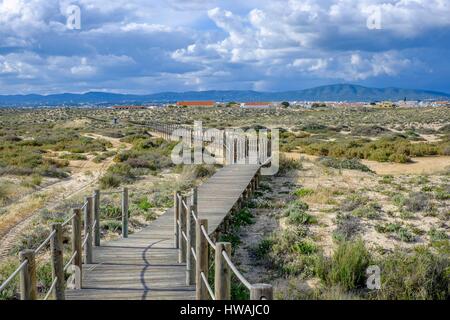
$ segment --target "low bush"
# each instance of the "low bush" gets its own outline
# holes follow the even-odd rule
[[[294,194],[299,197],[303,197],[311,195],[314,193],[314,190],[307,188],[301,188],[294,191]]]
[[[100,220],[121,220],[122,216],[122,209],[119,207],[112,204],[103,204],[105,205],[100,205]]]
[[[297,225],[304,224],[312,224],[317,223],[317,219],[309,214],[303,211],[292,211],[289,215],[287,220],[289,224]]]
[[[369,197],[358,194],[352,194],[341,201],[340,208],[341,210],[346,212],[350,212],[365,205],[369,203]]]
[[[243,209],[235,213],[232,217],[232,221],[233,225],[237,228],[254,223],[254,217],[251,211],[247,208],[243,208]]]
[[[320,156],[336,158],[355,159],[353,158],[371,160],[381,162],[397,162],[402,163],[409,162],[411,157],[417,157],[437,155],[439,154],[443,155],[448,147],[448,142],[436,143],[427,143],[425,142],[413,143],[404,137],[398,136],[386,136],[374,141],[367,139],[361,139],[351,140],[345,139],[337,141],[326,141],[302,139],[302,143],[300,147],[300,151],[309,154]]]
[[[366,274],[366,268],[370,265],[372,258],[369,252],[364,245],[363,240],[358,240],[354,241],[341,241],[330,259],[323,257],[320,261],[317,269],[319,277],[329,286],[339,286],[347,290],[352,290],[361,287],[365,284]]]
[[[279,169],[276,175],[278,176],[282,176],[293,170],[301,170],[303,167],[301,162],[297,160],[290,158],[287,157],[282,154],[280,155],[279,164]]]
[[[429,210],[431,208],[430,205],[429,197],[426,193],[422,192],[415,192],[410,194],[409,194],[408,198],[405,200],[404,205],[405,206],[407,210],[414,212],[423,211]]]
[[[27,249],[34,249],[38,248],[49,235],[50,231],[48,227],[41,225],[39,225],[34,228],[32,228],[24,233],[20,235],[18,240],[11,250],[11,254],[16,254],[21,251]],[[49,247],[49,244],[46,246]]]
[[[78,154],[71,153],[67,154],[64,154],[59,157],[60,159],[71,160],[87,160],[87,157],[85,155],[81,154]]]
[[[428,232],[428,234],[430,238],[431,241],[437,241],[446,240],[449,238],[445,230],[439,230],[434,227],[432,227]]]
[[[288,217],[287,218],[288,223],[296,225],[301,224],[312,224],[317,222],[316,218],[305,212],[309,208],[308,204],[300,200],[296,200],[289,203],[286,208],[282,212],[282,216]]]
[[[373,201],[372,201],[361,207],[359,207],[353,210],[352,213],[354,215],[361,218],[374,219],[376,219],[380,217],[381,213],[381,206],[377,203]]]
[[[380,126],[374,125],[370,125],[372,126],[363,126],[357,127],[352,130],[352,134],[358,136],[368,136],[373,137],[377,136],[390,132],[390,130]]]
[[[346,213],[338,213],[335,220],[336,222],[336,228],[333,233],[333,238],[338,241],[347,241],[353,239],[357,234],[360,229],[360,223],[358,218],[350,214]]]
[[[384,224],[380,224],[375,226],[375,230],[380,233],[386,233],[390,234],[399,240],[406,242],[414,242],[416,239],[416,237],[410,230],[399,223],[388,223]]]
[[[122,181],[120,176],[118,176],[110,173],[105,175],[100,179],[100,187],[103,189],[116,188],[120,186]]]
[[[19,280],[16,276],[10,283],[0,294],[0,300],[19,300]],[[4,259],[0,264],[0,283],[4,283],[5,280],[15,271],[19,264],[15,259]]]
[[[375,298],[386,300],[446,300],[450,299],[449,290],[450,264],[449,256],[435,254],[425,247],[421,246],[416,248],[412,253],[397,250],[393,253],[378,259],[375,263],[380,266],[382,274],[381,279],[381,289],[374,292]]]
[[[364,172],[371,172],[373,171],[368,167],[360,162],[359,159],[340,159],[329,157],[323,157],[319,159],[319,163],[327,167],[336,168],[334,169],[339,169],[358,170]]]

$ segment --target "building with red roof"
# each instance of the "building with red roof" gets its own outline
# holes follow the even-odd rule
[[[189,107],[213,107],[217,104],[213,101],[178,101],[176,105],[180,107],[186,106]]]

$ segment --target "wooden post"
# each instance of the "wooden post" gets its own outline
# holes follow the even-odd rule
[[[99,245],[100,247],[100,191],[98,190],[94,190],[94,194],[93,198],[94,204],[93,203],[94,220],[96,223],[94,230],[94,245],[98,247]]]
[[[27,265],[21,270],[20,275],[20,294],[21,300],[36,300],[37,298],[36,270],[35,257],[34,250],[24,250],[19,253],[20,264],[26,260],[28,261]]]
[[[186,216],[187,217],[186,222],[186,232],[187,236],[186,247],[186,285],[192,285],[195,281],[195,260],[192,253],[192,247],[195,246],[195,221],[191,213],[194,208],[193,204],[188,209]]]
[[[80,283],[78,284],[77,288],[81,288],[82,270],[82,242],[81,238],[82,236],[81,232],[82,228],[81,219],[81,209],[73,209],[74,216],[72,222],[72,254],[76,253],[75,257],[73,261],[73,266],[80,271],[80,280],[79,278]]]
[[[231,272],[230,268],[228,264],[225,260],[223,256],[223,250],[227,253],[230,258],[231,256],[231,243],[225,243],[221,242],[216,244],[215,255],[215,296],[216,300],[230,300],[231,296]]]
[[[236,164],[237,162],[237,141],[236,137],[233,137],[232,141],[233,145],[232,162],[232,164]]]
[[[226,135],[226,131],[224,128],[223,137],[223,165],[225,166],[227,163],[226,159],[227,157],[227,142]]]
[[[187,244],[185,238],[183,237],[183,233],[187,235],[186,230],[187,211],[185,205],[186,203],[187,205],[187,199],[186,195],[181,197],[180,206],[180,221],[179,242],[180,246],[179,255],[179,263],[183,263],[186,262],[186,256]]]
[[[188,234],[187,259],[187,268],[188,272],[187,279],[187,284],[190,285],[195,284],[196,280],[196,262],[194,257],[192,253],[192,249],[195,249],[196,243],[196,221],[192,215],[192,211],[198,218],[198,192],[197,187],[192,189],[191,202],[190,210],[188,214],[187,224]]]
[[[261,176],[261,169],[258,169],[256,177],[256,188],[259,188],[260,184]]]
[[[56,284],[54,290],[54,296],[55,300],[65,300],[65,280],[64,273],[63,250],[63,243],[62,224],[56,224],[52,224],[52,231],[56,232],[54,236],[52,237],[50,242],[51,246],[52,268],[52,280],[57,279]]]
[[[272,285],[266,284],[254,284],[256,285],[252,285],[252,287],[250,291],[250,300],[264,300],[262,299],[269,300],[273,300],[273,289]]]
[[[203,272],[206,278],[208,279],[208,274],[209,266],[208,268],[209,259],[209,255],[208,244],[207,240],[203,234],[201,227],[202,225],[208,231],[208,219],[198,219],[196,226],[196,254],[197,258],[196,265],[196,300],[207,300],[209,296],[207,289],[202,280],[201,273]]]
[[[191,199],[191,204],[195,207],[195,211],[197,211],[198,199],[198,188],[196,187],[194,188],[192,188]]]
[[[179,238],[180,234],[179,233],[179,229],[178,225],[180,208],[179,193],[177,192],[175,192],[174,197],[174,241],[175,249],[179,249]]]
[[[128,188],[124,187],[122,191],[122,238],[128,238],[128,192]]]
[[[90,264],[93,262],[92,247],[92,197],[85,197],[85,204],[87,201],[87,204],[84,209],[84,229],[85,239],[87,236],[87,240],[84,248],[85,258],[85,262],[86,264]]]

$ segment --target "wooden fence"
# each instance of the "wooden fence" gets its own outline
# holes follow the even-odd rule
[[[34,300],[38,299],[37,272],[37,255],[50,244],[50,249],[52,272],[52,284],[42,300],[48,300],[52,294],[54,299],[59,300],[65,300],[66,281],[65,276],[66,272],[73,274],[69,279],[70,285],[77,289],[82,288],[82,280],[83,264],[90,264],[94,263],[93,254],[93,246],[100,246],[100,200],[101,194],[105,195],[110,194],[121,194],[122,230],[122,238],[128,237],[128,188],[123,188],[121,191],[102,192],[95,190],[93,194],[84,198],[84,204],[79,208],[73,209],[70,217],[62,223],[52,223],[50,235],[34,250],[28,249],[21,251],[19,254],[20,263],[18,267],[0,286],[0,292],[6,289],[17,276],[21,277],[19,281],[20,287],[20,300]],[[64,261],[63,228],[71,226],[71,255],[65,265]]]
[[[273,299],[273,289],[271,284],[253,284],[249,283],[231,260],[231,255],[232,245],[228,242],[214,242],[213,237],[208,232],[208,220],[199,217],[197,206],[197,189],[194,188],[190,196],[191,200],[188,202],[188,196],[176,192],[174,196],[174,242],[179,252],[179,263],[186,263],[186,285],[196,285],[196,300],[230,300],[231,296],[231,277],[232,272],[236,277],[250,292],[250,300],[269,300]],[[243,199],[249,198],[259,185],[260,178],[259,171],[244,192]],[[210,261],[213,260],[214,270],[214,291],[209,282]],[[210,260],[210,250],[214,251],[214,257]]]

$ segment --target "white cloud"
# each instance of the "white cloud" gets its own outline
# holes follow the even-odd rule
[[[0,4],[0,85],[4,91],[21,86],[38,91],[65,87],[67,92],[73,88],[131,88],[143,92],[161,89],[178,90],[208,88],[246,88],[270,90],[310,86],[310,82],[361,81],[392,78],[407,79],[411,72],[419,73],[426,69],[430,76],[450,69],[450,63],[443,60],[432,59],[430,53],[444,55],[450,52],[450,0],[250,0],[246,1],[204,0],[171,0],[159,1],[137,0],[2,0]],[[81,7],[82,29],[77,32],[65,29],[65,7],[75,3]],[[366,20],[377,8],[381,13],[381,30],[368,30]]]

